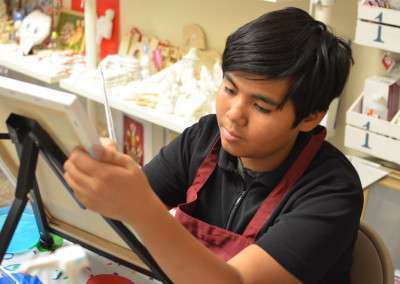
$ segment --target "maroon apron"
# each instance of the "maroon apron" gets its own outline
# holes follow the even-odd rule
[[[192,215],[199,192],[216,167],[220,145],[219,140],[214,146],[199,168],[193,183],[187,191],[186,203],[178,205],[175,216],[180,223],[208,248],[226,261],[251,244],[255,242],[256,237],[263,226],[268,221],[274,210],[284,198],[296,182],[303,174],[309,165],[325,139],[326,131],[325,129],[311,137],[308,143],[286,173],[282,179],[263,202],[247,226],[242,235],[238,234],[210,224],[195,218]]]

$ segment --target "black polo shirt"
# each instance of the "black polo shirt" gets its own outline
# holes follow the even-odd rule
[[[255,242],[291,273],[305,283],[349,283],[349,271],[352,259],[352,252],[357,233],[363,201],[362,188],[356,171],[341,152],[325,141],[308,168],[304,174],[266,222]],[[215,170],[200,192],[194,216],[210,224],[225,228],[230,218],[229,230],[242,233],[258,208],[282,177],[312,135],[302,132],[288,157],[277,169],[270,172],[253,172],[242,168],[238,164],[238,159],[220,148],[218,164]],[[193,181],[197,170],[211,148],[212,142],[220,135],[215,115],[209,115],[202,118],[198,123],[187,129],[167,146],[163,148],[157,156],[143,168],[153,189],[164,203],[172,207],[185,202],[186,192]],[[232,208],[241,194],[243,197],[233,213]]]

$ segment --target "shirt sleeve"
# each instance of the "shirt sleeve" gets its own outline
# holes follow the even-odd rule
[[[279,216],[265,234],[264,234],[255,242],[291,273],[304,283],[318,283],[331,269],[345,253],[352,249],[357,235],[363,200],[361,185],[355,181],[346,183],[341,178],[341,183],[329,180],[329,175],[322,180],[315,176],[315,183],[307,193],[299,197],[289,212]],[[343,275],[346,271],[337,271]],[[344,267],[351,267],[349,263]]]
[[[170,143],[161,149],[159,153],[148,163],[142,168],[153,190],[163,202],[166,206],[174,207],[185,201],[187,188],[189,184],[188,177],[188,172],[191,156],[190,151],[191,145],[191,141],[195,131],[195,126],[187,129]]]
[[[176,138],[166,146],[161,149],[159,153],[148,163],[142,168],[147,177],[151,187],[161,200],[169,207],[175,207],[179,204],[185,202],[186,198],[186,193],[194,178],[198,168],[209,150],[210,144],[218,133],[217,121],[215,115],[208,115],[201,118],[199,122],[186,129]]]

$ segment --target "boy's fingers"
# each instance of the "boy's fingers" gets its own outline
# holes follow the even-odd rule
[[[93,148],[96,155],[96,159],[101,162],[106,163],[107,163],[122,167],[127,168],[132,164],[132,160],[127,156],[115,150],[96,145],[94,145]]]
[[[100,140],[102,146],[108,149],[117,151],[117,147],[115,142],[111,139],[107,137],[101,137]]]
[[[88,176],[91,176],[98,171],[99,167],[99,163],[83,150],[79,148],[76,148],[70,155],[68,160],[67,161],[64,165],[64,170],[68,163],[72,163],[78,170],[82,172]]]
[[[88,190],[91,190],[91,177],[87,175],[74,166],[75,165],[69,161],[67,161],[64,166],[65,172],[65,173],[64,177],[68,177],[70,179],[66,182],[73,180],[74,184],[82,188],[84,188]],[[72,184],[70,184],[71,186],[72,188]]]
[[[81,186],[67,173],[65,173],[64,176],[64,178],[69,185],[73,190],[74,191],[74,195],[78,197],[79,201],[81,201],[82,202],[84,198],[83,197],[87,198],[86,197],[86,193],[85,190],[81,188]]]

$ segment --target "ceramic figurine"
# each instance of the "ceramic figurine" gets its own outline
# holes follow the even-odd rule
[[[213,78],[217,87],[220,88],[218,87],[222,84],[223,78],[223,73],[221,63],[218,61],[217,60],[213,66]]]
[[[19,45],[20,52],[24,55],[28,55],[31,51],[33,47],[42,43],[43,43],[50,34],[51,26],[51,17],[43,13],[38,10],[35,10],[23,19],[19,31],[20,44]]]
[[[162,48],[161,46],[161,51],[163,59],[163,67],[168,67],[174,64],[180,60],[181,58],[182,57],[178,47],[170,46],[163,46]]]
[[[3,0],[0,0],[0,44],[3,43],[7,43],[10,41],[11,37],[14,33],[14,29],[12,20],[8,20],[7,7],[7,6]]]
[[[73,33],[68,39],[67,42],[67,46],[71,49],[81,51],[83,45],[82,43],[84,36],[84,24],[83,20],[78,20],[76,23],[75,31]]]
[[[98,18],[97,22],[96,37],[96,42],[99,46],[100,45],[103,38],[106,39],[111,39],[112,35],[113,23],[113,21],[115,14],[114,10],[110,9],[105,10],[105,15],[102,16]]]
[[[149,47],[148,45],[144,45],[143,50],[143,55],[140,60],[141,71],[142,79],[145,79],[149,77],[151,72],[150,71],[150,62]]]
[[[137,27],[132,27],[130,31],[130,42],[127,53],[129,55],[137,58],[141,58],[143,51],[143,42],[144,36],[141,30]]]
[[[385,53],[383,57],[382,58],[382,64],[387,73],[393,74],[395,76],[399,76],[395,74],[400,74],[400,56],[396,55],[392,53]]]
[[[215,111],[215,97],[222,80],[222,71],[219,62],[214,64],[213,68],[209,68],[204,65],[199,66],[201,62],[198,56],[198,49],[192,48],[180,61],[152,76],[139,82],[132,82],[127,85],[122,98],[132,100],[139,105],[154,108],[159,112],[165,114],[174,114],[182,117],[187,121],[194,121],[204,115]],[[141,58],[141,67],[147,67],[148,61]],[[199,76],[195,75],[200,72]]]
[[[24,11],[22,10],[16,10],[12,12],[14,13],[13,14],[12,19],[14,23],[14,29],[18,31],[21,26],[22,22],[22,21],[24,18]]]
[[[199,82],[200,88],[207,91],[207,90],[211,90],[215,89],[216,85],[213,77],[205,65],[202,65],[200,68],[200,78]]]
[[[175,109],[175,114],[183,117],[188,121],[197,119],[199,115],[198,115],[203,107],[207,100],[206,96],[197,88],[192,90],[192,93],[185,93],[181,94],[177,100],[176,106]]]
[[[200,75],[200,88],[201,92],[206,98],[206,102],[204,102],[204,107],[207,107],[206,111],[209,112],[213,112],[213,105],[215,101],[216,95],[220,86],[220,84],[219,80],[214,79],[214,78],[210,73],[208,69],[203,65],[201,68]]]
[[[161,88],[159,96],[159,99],[157,104],[156,109],[162,113],[168,114],[172,114],[174,112],[176,100],[179,93],[179,87],[175,82],[171,80],[172,78],[165,80],[161,82]]]
[[[195,80],[194,73],[195,63],[198,61],[197,50],[196,48],[192,48],[182,59],[180,62],[181,63],[178,68],[179,70],[180,75],[178,79],[179,80],[185,85],[186,84],[193,84],[191,83]]]
[[[19,267],[18,272],[28,274],[39,269],[51,268],[55,268],[63,270],[67,274],[69,278],[70,283],[79,283],[81,280],[83,271],[90,266],[89,258],[85,250],[81,247],[77,245],[72,245],[57,249],[54,253],[47,255],[28,261],[24,263]]]
[[[203,50],[207,47],[206,46],[205,34],[203,30],[199,25],[195,24],[191,24],[191,25],[184,26],[183,30],[182,31],[183,39],[181,48],[182,48],[183,53],[186,53],[192,48]]]
[[[97,80],[101,80],[100,67],[104,75],[104,79],[108,87],[114,87],[118,86],[125,85],[130,81],[139,80],[141,77],[140,69],[141,71],[140,65],[137,59],[132,57],[116,55],[109,55],[100,62],[98,69],[99,69],[95,76]]]
[[[124,35],[121,40],[119,46],[118,54],[126,56],[128,55],[129,47],[131,38],[129,34],[128,35]]]

